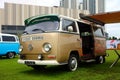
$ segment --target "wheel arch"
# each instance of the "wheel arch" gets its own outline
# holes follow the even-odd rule
[[[69,56],[70,58],[70,55],[76,55],[78,60],[80,59],[79,54],[80,53],[76,50],[72,51],[71,51]]]

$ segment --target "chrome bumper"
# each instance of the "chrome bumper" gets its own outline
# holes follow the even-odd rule
[[[23,60],[19,59],[18,62],[19,63],[29,65],[63,65],[67,63],[60,63],[55,60]]]

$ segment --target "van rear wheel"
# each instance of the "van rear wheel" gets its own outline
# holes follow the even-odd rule
[[[105,63],[105,56],[97,56],[96,59],[96,63],[99,64]]]
[[[68,69],[71,71],[75,71],[77,69],[78,65],[78,59],[76,55],[72,54],[71,54],[68,61]]]
[[[15,54],[13,52],[9,52],[7,55],[7,58],[11,59],[15,57]]]

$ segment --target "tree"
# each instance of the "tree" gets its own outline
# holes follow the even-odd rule
[[[117,37],[113,36],[112,38],[113,40],[117,40]]]
[[[117,37],[113,36],[112,37],[108,37],[107,40],[117,40]],[[119,39],[120,41],[120,38]]]

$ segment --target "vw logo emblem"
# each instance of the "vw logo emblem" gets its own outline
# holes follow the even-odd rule
[[[29,51],[33,50],[33,48],[32,44],[30,44],[29,43],[28,48]]]

